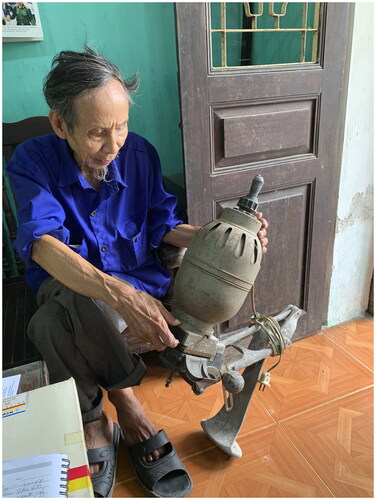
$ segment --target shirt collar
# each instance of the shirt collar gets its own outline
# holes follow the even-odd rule
[[[59,138],[60,153],[59,176],[58,183],[59,187],[66,187],[74,183],[79,181],[78,173],[79,173],[78,167],[71,154],[67,141]]]
[[[59,178],[58,183],[59,187],[66,187],[75,183],[78,182],[84,187],[88,187],[83,184],[84,179],[79,170],[77,164],[73,158],[68,144],[66,140],[60,138],[60,153]],[[126,181],[122,179],[118,169],[117,158],[109,164],[109,174],[113,179],[109,184],[117,183],[124,187],[128,187]]]
[[[118,158],[115,158],[111,163],[109,166],[112,171],[113,176],[113,180],[119,185],[119,184],[124,187],[127,187],[128,185],[125,179],[122,178],[119,171],[118,162],[119,162]],[[111,176],[111,171],[110,174]]]

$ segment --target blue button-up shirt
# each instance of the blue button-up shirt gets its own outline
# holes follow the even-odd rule
[[[102,182],[98,191],[84,178],[73,158],[67,142],[53,134],[31,139],[18,146],[7,168],[10,175],[18,206],[17,214],[19,225],[15,248],[26,265],[26,281],[35,292],[49,274],[30,259],[32,243],[46,233],[51,235],[64,243],[103,272],[116,275],[129,281],[138,289],[157,297],[162,296],[168,288],[170,275],[156,257],[155,250],[161,243],[165,234],[182,222],[176,215],[176,198],[164,189],[158,154],[150,143],[136,134],[130,132],[116,159],[111,162],[106,182]]]

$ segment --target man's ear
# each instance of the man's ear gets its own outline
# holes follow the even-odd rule
[[[52,127],[55,133],[62,139],[67,139],[67,127],[64,121],[60,116],[55,110],[50,110],[49,115],[49,120]]]

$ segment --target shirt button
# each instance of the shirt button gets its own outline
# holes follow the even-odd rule
[[[135,241],[136,243],[139,242],[140,238],[138,237],[134,239],[136,240]]]
[[[108,251],[108,247],[104,245],[101,247],[101,251],[104,252]]]
[[[97,212],[96,211],[92,211],[90,215],[91,217],[95,217],[97,214]]]

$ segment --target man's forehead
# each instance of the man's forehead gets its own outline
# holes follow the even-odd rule
[[[109,114],[106,117],[93,114],[89,116],[84,113],[77,113],[77,123],[78,127],[83,127],[89,129],[99,128],[104,129],[109,129],[115,126],[120,126],[126,124],[128,121],[128,114],[121,116],[115,118],[115,117]]]
[[[116,85],[107,85],[88,93],[77,97],[75,101],[75,108],[78,124],[87,127],[93,128],[97,127],[104,128],[109,128],[114,125],[121,125],[128,121],[129,109],[129,104],[127,95],[124,89]]]

